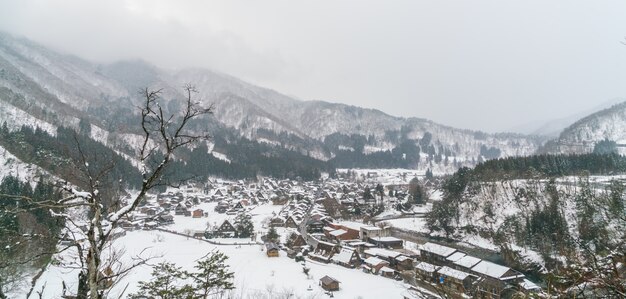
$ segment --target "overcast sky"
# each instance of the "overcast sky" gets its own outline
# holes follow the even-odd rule
[[[379,109],[392,115],[424,117],[448,125],[494,132],[574,114],[615,98],[626,97],[626,46],[622,43],[626,34],[626,1],[544,1],[478,1],[420,1],[318,0],[304,1],[244,0],[206,1],[118,0],[96,1],[74,0],[0,0],[0,30],[30,38],[58,50],[103,63],[121,59],[140,58],[164,68],[204,67],[224,72],[256,84],[307,100],[323,100]]]

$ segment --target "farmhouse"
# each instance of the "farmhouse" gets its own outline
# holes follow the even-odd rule
[[[369,269],[371,273],[377,274],[380,269],[385,266],[389,266],[389,262],[383,260],[376,257],[369,257],[363,261],[364,265],[367,265],[366,269]]]
[[[229,220],[224,220],[224,222],[215,230],[214,234],[219,237],[234,237],[236,232],[236,231],[235,227],[231,224]]]
[[[360,258],[358,252],[357,253],[354,249],[348,248],[342,248],[340,252],[334,255],[331,259],[333,262],[339,265],[350,268],[354,268],[360,264]]]
[[[195,218],[199,218],[203,217],[204,213],[205,212],[201,209],[195,209],[192,213],[192,217]]]
[[[326,275],[320,279],[319,284],[324,290],[329,291],[338,291],[339,289],[339,281],[331,277]]]
[[[269,257],[278,257],[279,255],[279,248],[275,243],[269,242],[267,243],[265,243],[266,251],[266,255]]]

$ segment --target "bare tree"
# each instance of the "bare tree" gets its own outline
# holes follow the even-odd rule
[[[150,190],[158,186],[170,185],[165,172],[178,150],[209,138],[208,134],[198,134],[189,129],[189,124],[194,120],[213,112],[212,106],[205,108],[193,99],[198,91],[191,85],[185,85],[184,89],[186,98],[180,114],[169,114],[160,106],[161,90],[150,90],[146,88],[142,91],[143,101],[140,108],[142,139],[137,153],[142,180],[141,185],[136,194],[115,211],[110,212],[102,182],[106,176],[116,165],[112,162],[99,169],[90,168],[88,156],[77,141],[78,159],[77,166],[82,174],[82,178],[86,187],[82,191],[67,183],[62,187],[66,195],[58,200],[47,200],[36,202],[29,198],[18,196],[11,196],[39,208],[56,209],[54,215],[63,218],[66,222],[67,231],[75,240],[71,246],[77,250],[77,263],[79,270],[77,299],[94,299],[103,298],[110,287],[121,277],[127,274],[132,268],[145,263],[145,259],[137,258],[134,263],[117,268],[117,271],[112,271],[113,259],[119,259],[121,252],[110,251],[112,233],[120,221],[136,209]],[[85,224],[74,222],[76,212],[89,217]],[[86,241],[77,241],[82,238]]]

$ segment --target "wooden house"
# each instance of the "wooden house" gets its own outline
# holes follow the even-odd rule
[[[161,225],[165,225],[174,223],[174,216],[167,214],[163,214],[156,217],[157,222]]]
[[[349,248],[342,248],[340,252],[332,256],[331,261],[339,265],[349,268],[354,268],[360,265],[360,257],[358,253],[355,249]]]
[[[367,268],[369,268],[371,273],[377,274],[380,269],[385,266],[389,266],[389,262],[383,260],[376,257],[369,257],[363,261],[363,264],[367,266]]]
[[[278,216],[271,218],[270,222],[270,226],[273,227],[284,227],[285,225],[285,218],[284,218],[281,216]]]
[[[285,222],[285,226],[291,228],[297,228],[300,221],[294,216],[289,216],[286,220]]]
[[[215,235],[221,237],[234,237],[236,232],[236,230],[229,220],[224,220],[224,221],[215,231]]]
[[[306,223],[307,232],[312,233],[319,233],[323,232],[323,229],[325,224],[320,220],[311,219]]]
[[[269,243],[265,243],[266,251],[266,255],[269,257],[278,257],[279,255],[279,248],[276,244],[272,242],[267,242]]]
[[[338,291],[340,282],[336,279],[326,275],[319,280],[319,284],[324,290],[329,291]]]
[[[501,298],[504,290],[508,288],[509,285],[516,285],[524,280],[525,276],[517,271],[507,267],[483,260],[471,268],[471,273],[482,278],[478,283],[476,296],[480,298]]]
[[[288,246],[292,249],[299,249],[307,245],[306,241],[301,234],[297,233],[293,233],[295,234],[290,235],[290,239],[288,240],[287,241]]]
[[[189,212],[187,207],[184,204],[180,203],[176,206],[175,211],[175,215],[181,215],[188,216]]]
[[[473,289],[473,284],[477,277],[468,273],[461,271],[444,266],[439,269],[436,272],[437,279],[440,285],[444,287],[444,289],[452,293],[464,294],[464,293],[469,295],[471,290]]]
[[[204,213],[205,212],[201,209],[195,209],[192,213],[192,217],[195,218],[199,218],[203,217]]]
[[[425,262],[421,262],[417,264],[415,268],[417,277],[420,279],[430,282],[434,282],[436,277],[436,271],[441,267]]]
[[[396,272],[395,270],[386,266],[384,266],[380,268],[379,273],[382,276],[388,278],[392,278],[395,276]]]
[[[434,264],[445,265],[447,262],[446,258],[458,251],[456,249],[434,243],[428,242],[420,246],[420,251],[422,260]]]

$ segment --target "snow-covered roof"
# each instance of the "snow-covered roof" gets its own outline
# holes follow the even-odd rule
[[[439,267],[425,262],[419,262],[421,263],[417,264],[415,268],[422,271],[431,273],[436,271]]]
[[[462,252],[456,252],[445,259],[451,262],[455,262],[459,260],[465,256],[466,256],[466,254]]]
[[[347,233],[348,232],[342,229],[337,229],[339,230],[335,230],[328,233],[336,237],[340,236]]]
[[[393,242],[402,241],[402,239],[397,238],[389,236],[387,237],[375,237],[370,239],[372,239],[381,242]]]
[[[389,263],[385,261],[376,257],[370,257],[364,260],[365,265],[366,264],[374,266],[378,265],[382,263],[384,263],[388,264]]]
[[[534,283],[527,279],[524,279],[523,282],[520,282],[519,285],[526,290],[535,290],[542,289]]]
[[[363,223],[348,221],[337,222],[336,224],[352,230],[360,231],[360,228],[368,225],[363,224]]]
[[[388,273],[392,273],[396,271],[395,270],[391,268],[384,266],[380,269],[380,272]]]
[[[350,250],[344,250],[346,249],[342,250],[337,254],[335,254],[332,258],[332,260],[337,262],[346,264],[350,263],[350,261],[354,252]]]
[[[410,259],[412,258],[402,255],[400,256],[399,256],[395,258],[397,261],[402,262],[406,260]]]
[[[420,250],[436,254],[445,257],[452,255],[455,251],[456,253],[456,249],[445,246],[439,244],[428,242],[420,246]]]
[[[454,264],[470,269],[481,261],[481,259],[469,255],[465,255],[465,256],[456,261],[453,261]]]
[[[381,229],[380,227],[374,226],[362,226],[360,229],[368,231],[380,231]]]
[[[444,276],[452,277],[459,280],[463,280],[467,278],[470,274],[465,272],[450,268],[450,267],[445,266],[436,271],[441,275],[446,275]]]
[[[520,277],[517,275],[510,277],[503,277],[511,268],[507,267],[483,260],[474,266],[471,270],[478,273],[491,277],[499,279],[507,279]],[[523,277],[523,275],[520,276]]]
[[[372,248],[364,251],[364,253],[369,255],[385,257],[387,258],[389,257],[394,258],[400,255],[401,255],[401,253],[393,251],[380,248]]]

